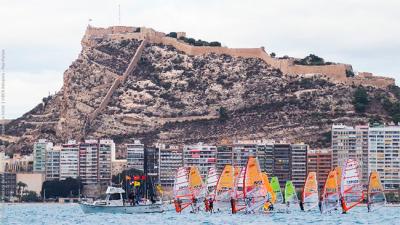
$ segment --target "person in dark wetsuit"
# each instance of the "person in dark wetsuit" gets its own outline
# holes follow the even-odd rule
[[[211,198],[208,200],[209,204],[209,209],[210,213],[213,213],[213,199]]]
[[[130,205],[133,206],[135,205],[135,193],[133,192],[131,192],[128,197],[130,202]]]
[[[322,211],[322,204],[323,198],[321,195],[319,199],[318,206],[321,213]]]
[[[236,208],[235,199],[233,198],[232,197],[230,201],[231,205],[232,214],[235,214],[236,212]]]
[[[274,207],[272,203],[271,203],[268,208],[269,211],[273,211],[274,209]]]
[[[206,198],[204,200],[205,210],[207,213],[210,209],[209,200]]]

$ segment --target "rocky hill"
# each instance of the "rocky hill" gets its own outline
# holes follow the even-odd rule
[[[360,124],[373,121],[388,122],[400,120],[399,90],[389,78],[349,76],[352,72],[351,66],[346,65],[343,79],[338,82],[337,76],[344,72],[328,69],[334,73],[324,72],[325,68],[311,65],[300,67],[313,73],[293,73],[299,69],[284,69],[276,63],[262,57],[243,56],[221,53],[222,47],[203,47],[211,50],[207,53],[197,53],[181,50],[187,43],[144,28],[128,32],[119,30],[115,27],[111,34],[105,35],[100,32],[86,33],[82,43],[83,48],[79,56],[64,73],[64,85],[57,94],[44,98],[43,102],[21,117],[7,124],[5,140],[9,151],[31,151],[32,142],[40,138],[46,138],[61,143],[71,138],[80,139],[86,137],[98,138],[109,137],[121,144],[129,142],[130,138],[142,138],[147,144],[159,141],[167,143],[191,143],[201,141],[213,143],[225,139],[268,139],[307,142],[313,147],[329,145],[329,131],[332,123]],[[366,93],[366,101],[361,103],[365,107],[360,110],[357,106],[356,90]]]

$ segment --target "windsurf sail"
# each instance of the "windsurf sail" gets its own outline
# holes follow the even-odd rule
[[[193,196],[189,186],[189,168],[187,167],[181,167],[177,169],[177,174],[175,177],[173,190],[175,206],[176,212],[180,212],[186,208],[191,205]]]
[[[336,171],[337,175],[337,181],[339,193],[341,192],[341,184],[342,172],[342,168],[340,167],[335,167],[334,171]]]
[[[243,202],[244,200],[244,205],[236,207],[235,208],[236,211],[243,210],[243,209],[247,212],[254,212],[262,207],[266,201],[266,197],[267,191],[263,182],[262,174],[257,158],[250,157],[247,162],[246,166],[239,176],[237,185],[236,189],[236,197],[239,202],[240,196]],[[240,191],[242,185],[242,193]]]
[[[292,204],[296,204],[298,203],[298,199],[295,188],[292,182],[293,181],[286,181],[285,188],[285,202],[287,205]]]
[[[368,199],[367,203],[368,211],[370,212],[376,210],[380,208],[386,204],[386,198],[385,196],[383,187],[380,181],[379,175],[378,172],[374,171],[370,173],[368,187]]]
[[[307,177],[304,186],[302,194],[302,199],[303,207],[304,211],[308,211],[318,206],[319,202],[318,187],[317,181],[316,174],[315,172],[310,172]]]
[[[208,200],[210,198],[214,199],[215,195],[216,188],[218,180],[218,177],[216,169],[213,167],[211,168],[210,168],[208,172],[206,181],[207,189],[207,196]]]
[[[274,193],[276,197],[276,201],[274,202],[278,203],[282,203],[284,202],[283,200],[283,196],[280,186],[279,181],[277,177],[272,177],[270,183]]]
[[[276,195],[269,181],[267,173],[263,172],[262,175],[263,180],[265,188],[266,188],[267,192],[267,201],[264,205],[264,210],[270,210],[270,206],[274,204],[275,204],[276,200]]]
[[[322,213],[329,212],[338,208],[339,204],[340,194],[338,184],[338,178],[337,174],[338,174],[336,170],[334,170],[329,173],[323,188],[322,198],[321,207],[321,211]]]
[[[224,201],[229,202],[233,191],[234,189],[234,169],[235,168],[230,165],[226,165],[223,170],[217,182],[216,188],[215,201]]]
[[[199,200],[202,198],[204,198],[206,195],[206,190],[205,186],[201,177],[201,175],[197,167],[192,166],[191,168],[190,166],[189,177],[189,184],[190,190],[194,199]]]
[[[345,213],[355,206],[359,204],[363,201],[364,197],[362,186],[360,179],[359,165],[358,161],[352,159],[348,159],[345,163],[342,171],[341,186],[341,203],[343,212]]]

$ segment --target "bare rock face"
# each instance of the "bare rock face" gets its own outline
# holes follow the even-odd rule
[[[61,143],[71,138],[79,139],[86,137],[96,138],[107,137],[112,138],[120,144],[129,142],[131,138],[143,138],[147,144],[157,141],[169,143],[188,143],[200,141],[217,142],[222,139],[269,139],[306,142],[316,147],[329,145],[328,132],[332,123],[358,124],[367,122],[378,115],[382,121],[389,121],[388,113],[382,108],[380,102],[376,101],[362,114],[355,113],[352,101],[355,86],[332,83],[322,76],[303,77],[286,75],[259,59],[235,57],[227,55],[211,54],[196,56],[187,55],[171,46],[151,43],[146,44],[136,68],[113,92],[105,109],[89,121],[89,115],[99,107],[113,83],[123,75],[141,42],[135,39],[113,40],[100,40],[96,44],[84,47],[80,55],[64,73],[64,85],[56,95],[44,98],[42,103],[21,117],[7,124],[7,135],[16,137],[17,141],[8,145],[9,151],[30,151],[33,142],[39,138],[45,138]],[[393,97],[389,90],[367,87],[371,100],[383,95]]]

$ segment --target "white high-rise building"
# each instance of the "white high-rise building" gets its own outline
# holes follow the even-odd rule
[[[144,161],[144,144],[141,143],[140,140],[134,140],[134,143],[126,145],[127,149],[127,163],[128,169],[132,169],[132,168],[143,171]]]
[[[350,158],[358,161],[361,166],[362,180],[365,184],[368,180],[368,132],[369,126],[367,125],[351,127],[352,126],[338,125],[332,125],[332,167],[343,166],[346,160]]]
[[[77,178],[79,175],[79,146],[75,141],[71,140],[66,144],[62,145],[62,148],[60,154],[60,180],[64,180],[69,177],[73,178]]]
[[[186,166],[197,166],[203,178],[205,178],[207,175],[209,169],[216,166],[216,156],[217,150],[216,146],[211,145],[207,145],[200,142],[200,143],[193,145],[185,145],[183,149],[183,165]]]
[[[52,149],[47,151],[46,154],[46,180],[58,180],[60,177],[60,155],[62,147],[60,146],[54,146]]]
[[[380,178],[383,185],[386,190],[399,190],[400,186],[400,126],[382,126],[378,127],[370,127],[368,135],[369,139],[368,160],[368,173],[376,170],[379,174]]]
[[[51,142],[49,142],[45,139],[39,139],[38,141],[34,143],[33,150],[34,156],[33,171],[36,172],[42,172],[44,173],[46,169],[46,152],[51,150],[53,147],[53,143]]]

